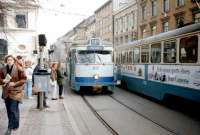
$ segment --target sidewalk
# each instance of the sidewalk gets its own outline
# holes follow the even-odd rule
[[[63,100],[58,100],[54,101],[50,100],[47,100],[47,102],[50,107],[41,111],[37,109],[36,108],[36,96],[35,98],[31,100],[25,99],[23,100],[23,104],[20,104],[20,128],[16,131],[14,131],[12,135],[80,135],[80,134],[73,125],[73,122],[70,115],[68,110],[67,109],[66,105],[63,104]],[[7,128],[7,116],[5,107],[4,103],[2,99],[0,99],[0,135],[4,135],[5,132]],[[0,90],[1,92],[1,87]]]

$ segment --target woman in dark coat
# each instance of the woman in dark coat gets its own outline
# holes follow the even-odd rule
[[[11,131],[19,128],[19,105],[18,107],[19,102],[22,102],[23,94],[23,88],[26,78],[25,74],[22,68],[20,68],[14,64],[15,62],[15,58],[11,55],[9,55],[5,57],[5,61],[6,65],[2,68],[0,70],[0,85],[4,85],[3,86],[2,98],[5,100],[6,110],[7,108],[8,124],[8,129],[5,134],[6,135],[11,135]]]
[[[63,95],[62,97],[63,93],[63,81],[64,77],[62,76],[61,69],[61,64],[59,64],[57,70],[56,69],[57,75],[57,82],[59,89],[59,97],[60,99],[64,99]]]

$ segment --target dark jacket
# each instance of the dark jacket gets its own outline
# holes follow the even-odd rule
[[[63,81],[64,77],[62,75],[60,70],[59,69],[55,70],[57,71],[57,81],[58,85],[63,85]]]

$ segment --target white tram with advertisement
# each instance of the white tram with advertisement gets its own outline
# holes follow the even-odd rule
[[[115,60],[118,67],[117,78],[119,78],[126,87],[131,90],[154,98],[162,101],[166,97],[176,97],[180,98],[187,99],[200,103],[200,23],[198,23],[164,33],[149,37],[136,41],[127,44],[122,46],[118,45],[115,46]]]
[[[91,38],[87,43],[79,44],[73,44],[70,50],[67,62],[68,64],[68,76],[72,90],[79,91],[81,87],[86,87],[90,86],[96,90],[104,89],[113,90],[113,89],[115,85],[114,70],[113,55],[113,48],[112,44],[105,43],[100,40],[101,39],[95,38]]]

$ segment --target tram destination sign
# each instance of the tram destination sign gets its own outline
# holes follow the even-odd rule
[[[104,50],[104,47],[102,46],[95,46],[89,45],[91,46],[87,46],[87,50]]]

